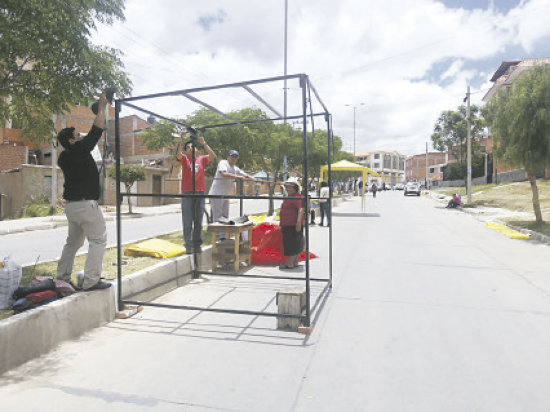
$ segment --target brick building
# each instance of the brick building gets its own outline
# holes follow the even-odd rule
[[[22,137],[20,130],[11,127],[9,121],[6,128],[0,128],[0,197],[4,207],[1,208],[0,217],[17,216],[25,205],[34,196],[44,194],[51,198],[53,191],[52,187],[57,186],[56,197],[61,197],[64,176],[58,167],[56,176],[52,176],[52,155],[57,159],[59,149],[46,142],[38,145]],[[146,167],[147,181],[135,183],[133,190],[139,193],[175,194],[179,193],[178,175],[180,167],[171,167],[173,161],[166,150],[151,151],[146,148],[140,137],[142,131],[152,125],[136,116],[129,116],[120,119],[121,139],[121,163],[136,164]],[[92,126],[95,116],[88,106],[77,106],[70,106],[70,112],[54,116],[56,132],[66,127],[75,127],[77,132],[87,133]],[[100,140],[93,154],[100,168],[103,162],[105,136],[107,136],[108,147],[105,168],[114,165],[114,108],[110,107],[107,131]],[[146,197],[133,197],[132,202],[137,205],[146,206],[169,203],[170,199]],[[115,204],[115,183],[106,177],[104,204]],[[175,179],[167,179],[170,170]],[[37,168],[37,172],[32,171],[33,167]]]
[[[443,172],[442,168],[449,162],[448,154],[444,152],[428,152],[426,155],[426,153],[409,156],[405,162],[405,175],[406,181],[416,181],[425,182],[427,177],[428,186],[435,185],[437,181],[443,180]],[[425,176],[427,172],[429,176]]]
[[[491,88],[485,95],[482,100],[487,103],[496,95],[501,88],[511,87],[515,80],[519,78],[521,74],[539,65],[550,65],[550,58],[534,58],[530,59],[503,61],[490,80],[494,83]],[[493,172],[494,180],[498,182],[520,180],[525,180],[527,177],[524,169],[518,169],[507,164],[502,159],[494,159],[493,164]],[[550,178],[550,169],[547,168],[545,171],[540,171],[539,177]]]

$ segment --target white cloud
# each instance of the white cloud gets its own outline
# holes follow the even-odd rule
[[[467,84],[473,79],[486,78],[482,88],[489,87],[488,79],[496,68],[476,67],[474,62],[492,59],[516,59],[502,53],[508,48],[520,45],[528,56],[536,53],[535,47],[550,36],[550,26],[543,17],[550,11],[550,0],[530,0],[502,15],[492,7],[487,10],[448,9],[441,3],[431,0],[387,0],[383,2],[351,0],[289,0],[288,73],[307,73],[333,116],[334,133],[343,138],[349,148],[353,138],[353,109],[345,104],[356,105],[356,146],[358,151],[381,148],[394,149],[407,154],[422,152],[441,111],[455,108],[462,103]],[[233,82],[281,75],[283,71],[284,2],[278,0],[265,0],[261,2],[206,0],[195,2],[165,0],[149,3],[138,0],[128,0],[125,23],[102,29],[94,39],[122,50],[126,53],[125,61],[134,82],[134,95]],[[184,104],[180,98],[169,103],[155,102],[157,108],[171,115],[184,115],[196,105]],[[218,92],[216,104],[233,109],[247,101],[241,95]],[[282,86],[276,85],[270,90],[260,89],[282,111]],[[473,93],[473,103],[479,102],[484,93]]]

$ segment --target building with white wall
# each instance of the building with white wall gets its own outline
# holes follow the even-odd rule
[[[379,178],[372,177],[370,181],[374,181],[378,184],[384,183],[394,185],[405,181],[405,156],[394,150],[374,150],[370,151],[356,152],[355,157],[356,163],[366,166],[380,174]]]

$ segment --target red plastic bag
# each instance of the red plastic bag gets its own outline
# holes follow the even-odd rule
[[[252,229],[251,242],[251,260],[253,264],[273,264],[284,263],[288,260],[284,255],[281,229],[279,225],[264,222],[259,224]],[[305,261],[305,250],[299,255],[299,261]],[[310,251],[310,259],[318,257]]]
[[[251,260],[253,264],[260,264],[281,263],[283,256],[283,249],[281,229],[279,225],[264,222],[259,224],[252,229],[251,240]]]

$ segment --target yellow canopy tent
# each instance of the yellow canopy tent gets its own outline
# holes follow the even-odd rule
[[[340,161],[330,165],[331,172],[336,171],[358,171],[362,173],[362,178],[363,186],[366,182],[367,173],[373,176],[378,177],[381,176],[376,172],[368,167],[345,160]],[[321,167],[321,173],[320,171],[321,180],[328,180],[325,177],[325,172],[328,177],[328,165],[326,165]],[[365,190],[362,190],[362,206],[363,206]]]

